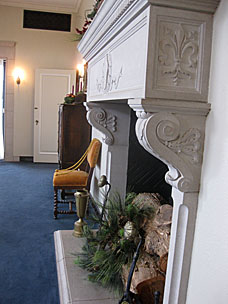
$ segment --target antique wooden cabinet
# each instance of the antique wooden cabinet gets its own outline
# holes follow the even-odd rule
[[[74,164],[83,154],[87,148],[90,142],[91,127],[87,121],[86,116],[86,110],[82,103],[79,103],[74,105],[70,104],[61,104],[59,107],[58,135],[58,156],[59,168],[66,168]]]

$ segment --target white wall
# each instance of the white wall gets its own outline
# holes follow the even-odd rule
[[[77,42],[72,42],[75,27],[80,27],[84,22],[84,12],[87,7],[91,8],[94,0],[83,0],[79,13],[72,15],[72,29],[71,33],[55,31],[24,29],[22,28],[23,20],[23,9],[14,7],[0,6],[0,40],[11,41],[16,41],[16,48],[15,65],[24,69],[26,77],[23,83],[18,88],[15,84],[14,115],[14,156],[33,156],[33,114],[34,92],[34,73],[36,68],[75,69],[77,64],[81,61],[81,56],[77,50]]]
[[[210,86],[209,102],[211,103],[212,109],[207,120],[206,137],[200,196],[199,197],[198,213],[191,268],[187,302],[187,304],[228,304],[228,298],[227,278],[228,272],[228,78],[227,74],[228,66],[228,0],[222,0],[214,18],[214,24]]]

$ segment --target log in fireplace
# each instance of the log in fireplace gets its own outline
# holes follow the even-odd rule
[[[133,178],[129,174],[133,164],[137,158],[137,169],[144,160],[144,156],[135,151],[132,136],[133,128],[140,145],[151,155],[161,161],[167,166],[162,169],[167,183],[172,187],[172,197],[174,204],[169,256],[163,304],[185,304],[186,298],[199,191],[204,141],[205,121],[210,109],[208,101],[208,81],[209,77],[212,27],[213,15],[220,0],[105,0],[95,18],[77,48],[88,62],[87,118],[93,128],[93,137],[99,138],[103,141],[100,164],[96,171],[91,191],[93,196],[99,199],[99,189],[96,181],[103,173],[107,176],[112,188],[124,196],[128,185],[132,183]],[[148,160],[148,171],[155,172],[152,162]],[[134,128],[132,110],[136,113],[137,119]],[[169,197],[170,187],[165,190]]]

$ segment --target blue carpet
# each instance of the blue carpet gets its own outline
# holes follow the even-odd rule
[[[75,215],[59,215],[57,220],[53,220],[53,195],[52,178],[54,170],[58,165],[46,164],[22,163],[10,163],[0,162],[0,304],[58,304],[59,300],[55,256],[53,232],[57,230],[66,230],[73,229],[73,224],[76,218]]]

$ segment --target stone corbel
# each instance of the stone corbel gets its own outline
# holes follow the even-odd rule
[[[199,190],[201,169],[205,126],[205,120],[209,110],[209,105],[205,103],[205,107],[201,107],[199,113],[195,113],[195,109],[183,108],[178,107],[178,112],[175,106],[171,111],[171,105],[169,104],[168,111],[151,106],[146,111],[143,108],[135,107],[131,100],[130,105],[135,111],[138,118],[135,129],[136,129],[136,134],[140,144],[150,153],[165,163],[169,169],[165,177],[167,183],[176,188],[182,192],[198,192]],[[194,108],[197,106],[194,103]]]
[[[86,106],[88,112],[87,113],[87,119],[91,126],[92,126],[104,134],[104,138],[103,136],[102,141],[108,145],[112,145],[114,142],[114,137],[113,133],[117,132],[116,131],[117,121],[116,115],[108,114],[107,111],[102,108],[98,105],[93,103],[87,103]]]

